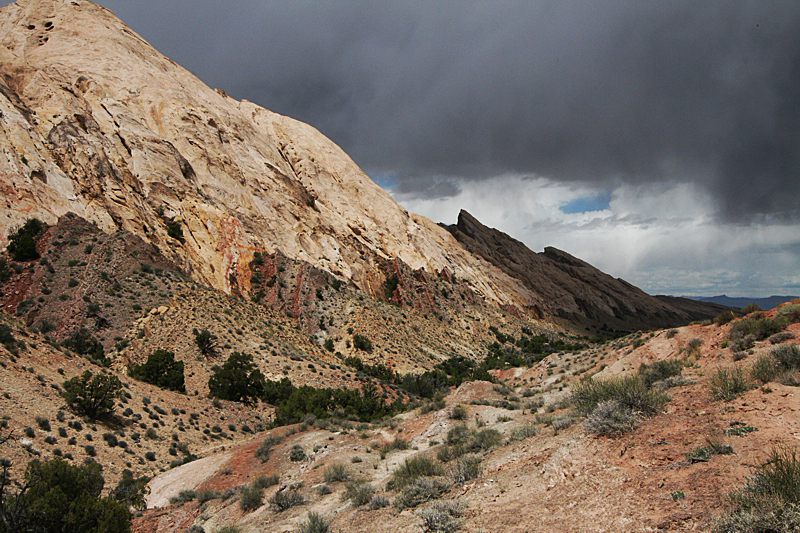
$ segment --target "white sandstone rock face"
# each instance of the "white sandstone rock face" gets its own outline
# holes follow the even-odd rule
[[[84,0],[21,0],[0,10],[0,190],[4,201],[0,207],[0,234],[4,240],[9,231],[34,215],[49,223],[70,210],[108,231],[123,228],[147,240],[201,281],[228,292],[233,277],[239,287],[249,288],[249,263],[255,251],[278,251],[352,281],[371,294],[379,293],[385,275],[374,266],[374,257],[399,258],[411,266],[432,272],[446,269],[471,284],[477,292],[498,303],[525,306],[536,298],[516,281],[464,249],[448,232],[425,218],[408,213],[372,182],[340,148],[312,127],[245,101],[239,102],[210,87],[155,50],[107,10]],[[167,236],[167,219],[180,220],[185,238],[182,242]]]

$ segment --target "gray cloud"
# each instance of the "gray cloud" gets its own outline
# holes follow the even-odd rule
[[[768,217],[799,219],[800,168],[800,4],[794,2],[702,1],[643,2],[636,0],[603,1],[403,2],[289,2],[186,0],[131,2],[100,0],[154,45],[211,85],[316,126],[344,148],[370,174],[391,173],[405,192],[451,194],[458,180],[481,179],[508,172],[544,175],[557,180],[602,184],[689,180],[709,190],[717,200],[721,216],[732,221]],[[431,176],[452,186],[430,188]]]

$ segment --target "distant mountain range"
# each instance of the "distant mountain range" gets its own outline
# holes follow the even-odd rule
[[[714,303],[731,307],[742,308],[752,303],[759,305],[764,310],[769,310],[783,303],[800,298],[797,296],[782,296],[774,295],[769,297],[761,298],[733,297],[729,297],[725,295],[708,297],[687,297],[691,299],[703,302]]]

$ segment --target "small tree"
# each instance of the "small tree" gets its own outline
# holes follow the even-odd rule
[[[184,361],[175,361],[174,353],[163,350],[157,350],[149,356],[146,363],[133,367],[130,374],[134,378],[155,385],[162,388],[179,392],[185,393]]]
[[[368,352],[372,352],[372,344],[370,340],[365,336],[358,334],[353,335],[353,344],[356,349]]]
[[[94,376],[88,369],[79,377],[75,377],[64,382],[64,390],[62,394],[68,405],[79,414],[83,414],[92,419],[104,418],[112,414],[114,409],[114,401],[122,397],[122,382],[115,376],[98,374]]]
[[[226,400],[242,402],[246,404],[253,403],[265,394],[266,381],[263,375],[254,363],[251,355],[234,352],[222,366],[212,366],[213,375],[209,380],[209,389],[212,396]]]
[[[181,222],[174,219],[167,224],[168,235],[173,238],[183,242],[184,238]]]
[[[206,356],[213,356],[216,352],[216,343],[217,337],[208,330],[206,329],[199,332],[195,330],[195,341],[202,354]]]
[[[133,474],[130,470],[126,469],[122,472],[122,477],[115,489],[111,492],[110,497],[121,504],[127,507],[132,507],[138,510],[144,510],[146,506],[145,496],[151,491],[147,485],[149,481],[149,477],[134,478]]]
[[[16,493],[12,494],[8,490],[12,482],[8,476],[8,461],[3,463],[0,498],[0,533],[7,533],[27,531],[38,532],[79,533],[90,531],[94,533],[130,533],[130,513],[125,506],[108,497],[100,498],[104,483],[99,464],[92,460],[80,466],[73,466],[61,459],[56,458],[47,462],[33,461],[28,464],[24,477],[24,482]]]
[[[45,228],[44,224],[36,218],[26,220],[26,223],[13,234],[9,235],[9,242],[7,249],[11,256],[16,261],[23,262],[38,259],[40,256],[36,250],[36,241]]]
[[[98,363],[104,366],[108,366],[110,362],[105,356],[102,343],[94,337],[88,329],[81,328],[71,336],[62,342],[62,345],[70,349],[80,355],[85,356]]]

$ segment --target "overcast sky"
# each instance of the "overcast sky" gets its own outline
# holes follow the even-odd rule
[[[800,1],[639,0],[405,1],[99,0],[149,42],[211,86],[315,126],[342,147],[375,180],[408,209],[440,222],[455,223],[459,208],[523,241],[536,252],[552,244],[652,293],[747,296],[800,293]]]

